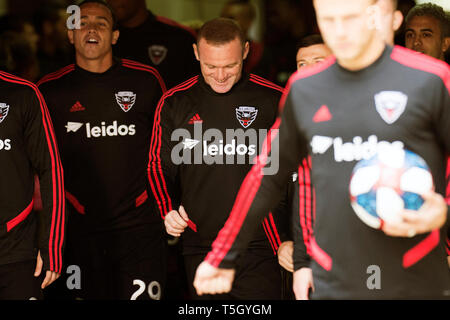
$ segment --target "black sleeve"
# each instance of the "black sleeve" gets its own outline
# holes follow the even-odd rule
[[[280,202],[276,206],[272,211],[272,212],[266,220],[268,219],[272,221],[274,230],[278,235],[279,242],[277,244],[276,251],[278,248],[283,242],[287,241],[292,240],[291,234],[289,229],[290,229],[289,217],[290,203],[289,191],[288,189],[290,184],[287,184],[284,191],[284,195]]]
[[[448,67],[443,77],[443,82],[441,82],[439,88],[433,88],[436,90],[440,90],[440,94],[436,95],[438,96],[434,104],[433,115],[434,128],[435,127],[438,137],[439,141],[442,141],[445,151],[447,155],[447,161],[446,198],[447,205],[448,209],[447,214],[447,219],[446,223],[448,228],[450,228],[450,183],[449,179],[450,169],[450,136],[449,132],[450,124],[450,67]]]
[[[27,106],[24,115],[25,122],[24,127],[24,140],[26,144],[26,150],[31,163],[40,180],[40,189],[43,207],[39,217],[40,225],[38,233],[38,245],[44,265],[42,269],[53,271],[60,273],[62,264],[62,253],[64,245],[65,217],[65,202],[64,193],[63,170],[51,120],[43,97],[37,88],[33,87],[34,91],[29,95],[24,96]]]
[[[307,155],[306,139],[297,126],[291,93],[285,93],[286,103],[280,119],[278,118],[266,138],[261,154],[255,159],[255,163],[245,179],[238,194],[231,213],[225,225],[219,233],[212,246],[212,250],[207,256],[205,260],[213,266],[225,268],[233,267],[235,260],[247,246],[260,220],[270,209],[275,207],[281,201],[290,174],[297,168],[300,160]]]
[[[171,115],[172,109],[169,101],[163,96],[158,104],[154,120],[153,133],[151,139],[148,170],[148,176],[152,192],[154,196],[162,218],[169,212],[173,210],[178,210],[180,204],[180,200],[176,182],[177,176],[177,165],[172,162],[171,153],[174,146],[171,137],[174,127]]]
[[[293,197],[292,216],[292,222],[294,242],[294,270],[298,270],[301,268],[310,266],[311,257],[310,246],[310,241],[313,236],[313,229],[315,213],[315,192],[312,185],[311,172],[311,161],[310,158],[304,159],[298,169],[297,182],[295,185],[295,192]]]

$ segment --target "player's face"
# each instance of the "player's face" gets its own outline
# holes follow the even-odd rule
[[[444,54],[448,47],[450,42],[450,40],[446,40],[441,36],[441,32],[438,20],[430,16],[416,16],[411,18],[405,29],[405,46],[408,48],[442,60],[444,59]]]
[[[297,61],[297,70],[300,70],[301,68],[321,62],[327,58],[328,56],[332,54],[330,49],[324,44],[317,44],[301,48],[298,50],[296,59]]]
[[[325,42],[331,50],[338,60],[345,60],[349,61],[357,59],[365,52],[372,42],[375,31],[374,23],[375,15],[375,7],[370,0],[314,0],[314,4],[318,23],[320,30]]]
[[[232,89],[234,84],[238,82],[242,74],[243,60],[247,57],[248,51],[248,43],[245,44],[245,48],[243,50],[241,41],[236,37],[234,40],[222,45],[215,45],[207,43],[205,39],[200,39],[198,46],[194,44],[194,51],[197,59],[200,63],[201,71],[206,83],[217,93],[225,93]]]
[[[82,6],[81,9],[80,29],[70,30],[68,32],[69,40],[75,47],[77,59],[90,60],[100,60],[106,56],[112,54],[112,45],[116,43],[118,39],[119,34],[118,30],[113,32],[113,20],[111,14],[107,8],[101,4],[89,3]]]

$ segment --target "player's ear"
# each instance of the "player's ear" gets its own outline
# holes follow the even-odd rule
[[[73,46],[74,42],[74,31],[69,29],[67,32],[67,34],[69,41]]]
[[[445,37],[442,44],[442,52],[444,52],[444,55],[446,51],[449,50],[450,46],[450,37]]]
[[[114,32],[113,30],[112,39],[112,44],[114,45],[116,44],[118,40],[120,35],[120,31],[119,30],[115,30]]]
[[[396,31],[399,29],[403,21],[403,15],[401,11],[400,10],[396,10],[394,13],[393,26],[393,30]]]
[[[198,47],[196,43],[193,43],[193,48],[195,56],[198,61],[200,61],[199,56]]]
[[[244,61],[247,57],[250,49],[249,47],[249,43],[247,40],[244,45],[243,52],[243,59]]]

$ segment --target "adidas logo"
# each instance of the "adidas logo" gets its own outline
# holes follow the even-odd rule
[[[313,118],[313,122],[317,123],[320,122],[324,122],[328,121],[332,119],[332,115],[326,105],[322,105],[320,109],[316,112]]]
[[[85,106],[84,108],[78,100],[72,107],[71,106],[70,112],[74,112],[83,111],[85,110]]]
[[[191,124],[198,123],[202,123],[203,121],[198,114],[198,113],[190,119],[188,123]]]

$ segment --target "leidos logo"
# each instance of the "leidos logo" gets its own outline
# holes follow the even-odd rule
[[[136,129],[134,124],[128,126],[126,125],[118,125],[117,121],[114,121],[112,125],[108,125],[107,126],[105,122],[101,122],[101,126],[91,126],[91,123],[85,123],[86,134],[87,138],[111,137],[118,136],[134,136],[136,133]],[[66,126],[67,133],[72,132],[77,132],[85,124],[76,122],[68,122]]]
[[[66,126],[65,126],[67,130],[67,133],[72,132],[77,132],[83,125],[83,123],[73,122],[68,122]]]
[[[11,140],[9,139],[1,140],[0,138],[0,150],[4,150],[7,151],[11,150]]]
[[[362,159],[369,159],[378,152],[379,148],[389,147],[404,148],[404,144],[399,141],[392,142],[384,141],[378,141],[378,136],[372,135],[368,137],[368,141],[364,141],[360,136],[354,137],[352,142],[348,142],[344,143],[342,137],[331,138],[333,137],[319,136],[314,136],[311,141],[312,152],[315,154],[325,154],[331,146],[333,146],[334,152],[334,158],[336,162],[340,162],[345,161],[349,162],[354,161],[358,161]]]
[[[171,157],[172,163],[176,165],[185,164],[199,164],[212,165],[223,164],[227,165],[242,164],[253,164],[258,152],[262,153],[262,149],[271,151],[264,156],[263,160],[265,164],[261,169],[264,175],[272,175],[278,173],[279,163],[279,153],[278,130],[257,129],[248,129],[244,131],[242,128],[236,129],[224,129],[210,128],[204,131],[201,122],[195,121],[194,124],[193,136],[191,131],[183,128],[176,129],[172,133],[171,140],[174,144],[171,153]],[[270,141],[263,145],[266,136],[270,136]]]
[[[230,144],[223,144],[223,140],[219,140],[219,145],[213,144],[207,145],[207,141],[203,141],[203,155],[206,156],[217,156],[217,155],[221,156],[225,155],[230,156],[238,155],[242,156],[246,155],[253,156],[256,154],[256,150],[257,146],[255,144],[251,144],[248,146],[245,144],[237,144],[235,139],[233,139]]]

